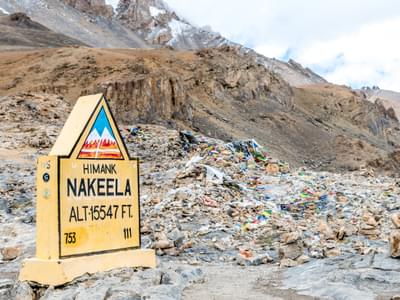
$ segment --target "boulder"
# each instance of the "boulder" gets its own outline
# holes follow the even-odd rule
[[[281,260],[284,259],[290,259],[294,260],[301,256],[303,254],[303,250],[301,246],[296,243],[291,243],[293,244],[284,245],[279,248],[279,256]]]
[[[21,253],[21,249],[18,247],[6,247],[1,250],[1,254],[2,254],[4,262],[5,261],[10,261],[16,259]]]
[[[153,246],[154,249],[164,249],[173,248],[174,246],[174,242],[169,240],[161,240],[156,242],[155,242]]]
[[[400,230],[393,230],[391,233],[389,238],[390,252],[391,257],[396,258],[400,258]]]
[[[285,244],[290,244],[295,242],[299,240],[300,238],[300,236],[298,232],[286,232],[288,233],[283,233],[281,236],[281,242]]]
[[[400,213],[396,213],[394,214],[393,214],[391,218],[392,222],[396,229],[400,229]]]

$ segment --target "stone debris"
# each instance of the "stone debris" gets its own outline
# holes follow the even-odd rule
[[[302,256],[303,250],[303,249],[298,243],[294,243],[292,244],[284,245],[279,248],[279,255],[280,259],[289,259],[294,260]]]
[[[391,218],[392,222],[396,229],[400,229],[400,213],[396,213],[394,214],[393,214]]]
[[[286,233],[282,234],[281,238],[281,242],[285,244],[290,244],[295,242],[299,240],[300,238],[300,236],[298,232],[289,232],[291,233]]]
[[[122,126],[122,132],[132,157],[139,157],[141,164],[141,219],[142,247],[156,249],[161,266],[154,270],[128,270],[96,275],[80,279],[75,283],[62,289],[52,289],[32,287],[43,299],[75,297],[82,300],[90,293],[95,293],[98,299],[113,299],[143,297],[158,299],[179,299],[183,289],[190,282],[175,284],[185,276],[186,269],[169,271],[162,266],[165,262],[198,266],[214,263],[253,266],[269,264],[292,270],[322,261],[345,257],[368,257],[377,253],[399,258],[400,235],[398,231],[400,187],[396,178],[370,176],[359,172],[340,174],[310,171],[304,168],[294,169],[284,162],[270,157],[267,150],[253,140],[234,141],[229,143],[186,131],[182,132],[154,125]],[[2,249],[0,280],[12,280],[7,274],[16,273],[23,258],[34,254],[34,166],[34,157],[48,152],[47,144],[39,144],[26,150],[27,161],[18,161],[11,158],[1,161],[0,178],[0,195],[3,200],[0,204],[0,242]],[[25,144],[23,133],[7,137],[3,130],[0,136],[9,149]],[[7,295],[18,290],[29,296],[30,291],[25,287],[16,288],[13,284],[4,284],[0,291]],[[17,241],[21,252],[3,249],[15,246]],[[51,139],[58,128],[46,131]],[[140,277],[151,273],[151,280]]]
[[[390,253],[391,257],[396,258],[400,258],[400,230],[393,230],[390,235],[389,239],[390,247]]]
[[[310,257],[306,255],[302,255],[300,256],[296,259],[296,260],[298,264],[302,264],[306,263],[310,261]]]
[[[1,249],[2,259],[4,261],[11,261],[15,259],[19,256],[21,255],[21,249],[18,247],[8,247]]]

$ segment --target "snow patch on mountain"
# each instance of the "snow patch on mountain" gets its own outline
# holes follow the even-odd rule
[[[116,11],[119,3],[119,0],[105,0],[105,2],[107,5],[111,5],[113,8],[114,12]]]
[[[165,14],[166,12],[165,10],[157,8],[158,7],[151,6],[149,7],[150,13],[150,15],[154,18],[155,18],[161,14]]]
[[[9,15],[9,12],[7,11],[1,7],[0,6],[0,11],[1,13]]]
[[[169,28],[171,29],[171,33],[173,37],[178,37],[178,36],[183,34],[183,33],[191,28],[191,26],[180,21],[175,19],[172,19],[168,24]]]

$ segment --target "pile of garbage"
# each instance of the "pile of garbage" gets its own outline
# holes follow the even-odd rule
[[[141,241],[143,247],[157,250],[159,266],[153,270],[122,269],[82,278],[65,287],[54,289],[18,282],[17,277],[23,258],[35,256],[35,212],[34,198],[35,180],[34,163],[37,156],[49,152],[49,148],[24,148],[26,134],[2,136],[6,146],[0,174],[0,252],[0,298],[34,299],[39,298],[83,298],[93,297],[111,299],[131,297],[177,299],[189,284],[202,281],[210,263],[226,271],[226,267],[269,265],[274,267],[261,270],[286,268],[279,274],[288,278],[288,288],[310,289],[310,294],[319,297],[337,295],[337,287],[341,285],[345,297],[352,297],[349,288],[363,290],[363,285],[384,295],[385,291],[398,291],[400,255],[400,182],[398,178],[371,175],[370,171],[340,174],[309,171],[305,168],[293,169],[286,163],[270,156],[268,151],[254,139],[226,142],[186,131],[178,131],[154,125],[141,125],[121,128],[131,156],[140,158]],[[17,156],[13,156],[13,148],[22,149]],[[270,281],[275,273],[262,280]],[[41,125],[42,130],[50,128]]]
[[[267,150],[253,139],[227,143],[187,131],[179,132],[156,126],[144,125],[126,137],[129,149],[142,159],[142,198],[143,241],[146,247],[153,247],[160,256],[182,257],[194,263],[204,261],[235,261],[240,264],[278,263],[282,266],[294,266],[315,259],[338,256],[345,252],[364,253],[371,251],[388,251],[373,243],[377,240],[388,240],[392,225],[390,215],[400,209],[400,187],[395,178],[379,178],[353,173],[344,174],[316,173],[305,169],[291,170],[288,164],[270,157]]]

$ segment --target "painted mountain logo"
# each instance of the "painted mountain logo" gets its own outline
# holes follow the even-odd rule
[[[77,158],[104,159],[122,159],[122,154],[119,148],[112,130],[109,122],[103,107],[99,113],[91,130]]]

